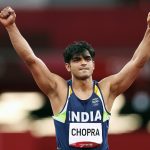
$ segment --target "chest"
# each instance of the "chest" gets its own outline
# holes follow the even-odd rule
[[[101,122],[102,119],[103,109],[102,103],[100,98],[94,94],[89,98],[91,99],[86,100],[82,100],[78,99],[75,95],[72,95],[69,99],[69,101],[67,111],[67,121],[70,122]]]
[[[90,98],[93,92],[93,88],[92,90],[86,91],[82,92],[84,91],[78,90],[74,90],[74,94],[78,96],[78,98],[82,100],[86,100]]]

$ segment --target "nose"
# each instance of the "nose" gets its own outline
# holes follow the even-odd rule
[[[87,62],[85,59],[81,59],[81,65],[86,65],[87,63]]]

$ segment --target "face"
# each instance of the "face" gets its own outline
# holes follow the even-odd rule
[[[70,73],[71,71],[72,76],[78,79],[83,80],[84,80],[92,76],[94,68],[95,67],[94,62],[89,52],[87,51],[86,50],[83,54],[79,55],[74,55],[70,62],[71,63],[66,63],[66,68]]]

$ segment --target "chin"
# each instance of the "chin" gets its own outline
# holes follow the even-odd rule
[[[85,80],[91,77],[92,76],[86,75],[78,77],[76,77],[80,80]]]

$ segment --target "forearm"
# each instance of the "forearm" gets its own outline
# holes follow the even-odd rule
[[[23,61],[27,62],[33,55],[34,57],[34,54],[31,48],[25,39],[21,34],[18,29],[15,23],[14,24],[10,25],[12,26],[6,27],[6,31],[7,30],[12,44],[17,53],[23,60]]]
[[[145,63],[149,60],[150,56],[150,28],[146,28],[148,29],[146,31],[143,39],[135,52],[132,58],[132,59],[136,64],[138,67],[143,67]]]

